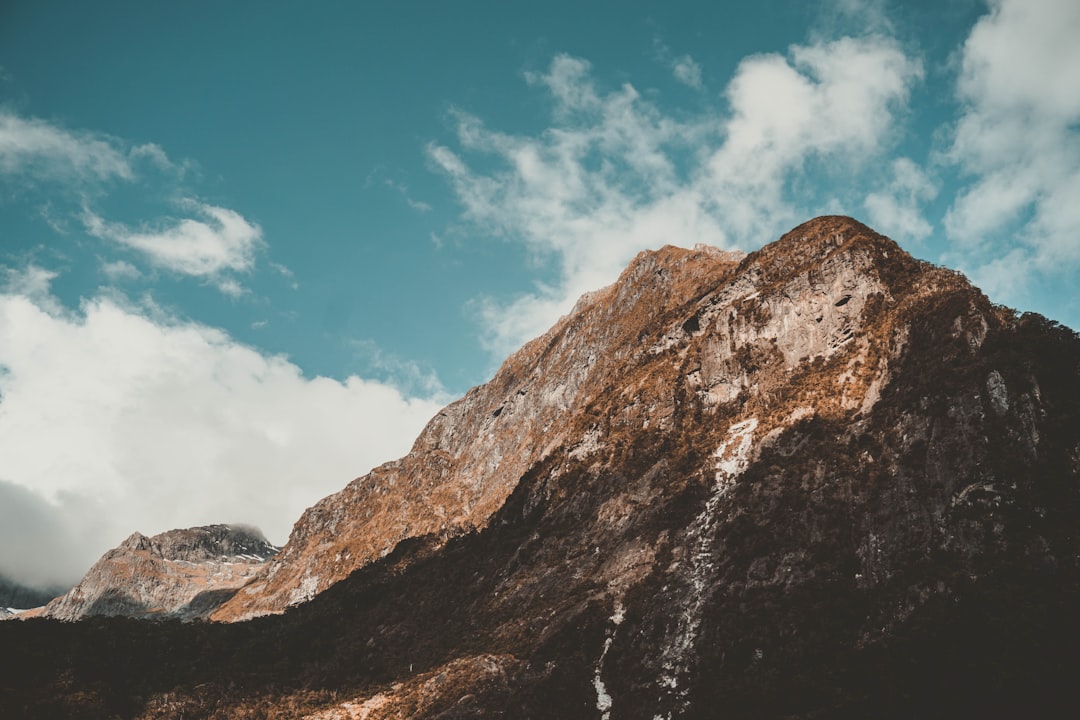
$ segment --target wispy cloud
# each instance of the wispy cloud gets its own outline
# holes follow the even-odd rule
[[[688,53],[676,57],[666,43],[657,37],[653,43],[655,56],[658,61],[669,68],[676,81],[693,89],[699,90],[703,88],[702,67]]]
[[[102,273],[112,281],[131,280],[140,278],[143,274],[135,266],[128,262],[123,260],[103,262],[101,266]]]
[[[673,61],[672,66],[672,71],[676,80],[689,87],[696,89],[701,89],[703,85],[701,66],[688,55],[683,55]]]
[[[128,150],[113,138],[98,134],[70,131],[36,118],[26,118],[0,110],[0,175],[14,175],[66,182],[97,181],[113,179],[130,180],[134,174],[131,159],[132,152],[141,153],[141,149]]]
[[[826,32],[836,33],[839,28],[860,27],[863,32],[891,34],[896,29],[890,16],[887,0],[829,0],[818,7],[818,20]]]
[[[236,296],[243,290],[234,278],[222,276],[226,272],[248,272],[253,268],[257,252],[264,246],[261,228],[230,209],[188,200],[181,205],[197,217],[165,221],[161,227],[132,229],[120,223],[108,222],[89,209],[85,209],[82,219],[87,232],[93,236],[124,246],[138,252],[152,265],[185,275],[215,279],[215,285],[227,295]]]
[[[432,143],[427,151],[435,166],[447,177],[464,209],[466,219],[486,232],[525,244],[539,262],[554,261],[557,280],[508,303],[480,297],[474,304],[486,327],[485,344],[499,356],[548,327],[582,293],[610,282],[637,251],[667,243],[750,247],[772,237],[821,203],[836,199],[798,191],[798,180],[809,162],[827,160],[852,176],[848,189],[853,196],[861,190],[862,172],[887,147],[897,111],[903,108],[913,84],[923,76],[921,66],[890,39],[876,36],[793,46],[787,54],[756,55],[742,61],[725,92],[731,110],[687,118],[667,115],[629,84],[607,91],[594,82],[588,61],[565,55],[555,57],[546,73],[527,75],[528,82],[549,92],[553,104],[551,126],[536,136],[509,135],[486,127],[478,117],[456,110],[458,149]]]
[[[211,327],[181,320],[159,309],[101,296],[85,300],[78,311],[63,311],[47,290],[55,274],[40,268],[9,270],[0,291],[0,457],[4,458],[0,488],[0,517],[13,503],[44,518],[37,526],[67,528],[58,557],[34,576],[35,581],[70,581],[102,552],[135,530],[149,533],[198,524],[242,521],[257,524],[276,542],[282,542],[301,510],[376,464],[402,454],[440,405],[425,395],[405,394],[394,385],[353,376],[343,381],[307,377],[284,357],[264,354]],[[25,523],[0,522],[0,572],[30,572],[2,549],[23,547],[38,536],[21,534]]]
[[[422,366],[416,362],[387,352],[372,340],[363,339],[349,341],[357,357],[365,366],[364,374],[376,377],[411,394],[434,399],[442,403],[449,403],[453,398],[446,390],[434,369]]]
[[[70,130],[44,120],[0,110],[0,179],[17,187],[45,181],[56,186],[52,199],[39,209],[39,214],[57,234],[66,234],[81,226],[90,235],[137,252],[139,259],[156,268],[203,278],[227,295],[236,296],[245,291],[236,279],[225,274],[250,272],[260,251],[265,245],[261,228],[234,210],[190,199],[175,203],[189,217],[152,219],[134,228],[106,219],[97,208],[119,183],[134,184],[153,176],[160,183],[159,193],[181,197],[184,190],[183,179],[191,163],[174,163],[162,147],[154,143],[134,144],[100,133]],[[107,260],[102,269],[109,279],[131,279],[142,272],[129,261]]]
[[[385,178],[383,182],[385,186],[391,188],[402,196],[409,207],[418,212],[423,213],[429,212],[433,209],[431,205],[425,202],[416,199],[411,196],[409,187],[405,183],[394,180],[390,178]]]

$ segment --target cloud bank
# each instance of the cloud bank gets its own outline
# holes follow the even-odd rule
[[[284,357],[269,356],[235,341],[220,330],[176,319],[151,306],[130,306],[102,296],[84,301],[78,312],[64,311],[47,292],[51,273],[36,268],[13,274],[0,298],[0,426],[0,507],[17,516],[0,523],[0,574],[37,583],[72,582],[105,550],[136,530],[149,534],[172,528],[219,522],[246,522],[260,526],[274,542],[282,543],[302,510],[376,464],[402,455],[442,400],[407,397],[391,386],[352,376],[342,382],[326,378],[307,378]]]

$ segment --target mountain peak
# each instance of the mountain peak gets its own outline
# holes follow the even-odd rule
[[[114,549],[107,552],[68,593],[48,603],[42,615],[68,620],[97,615],[131,615],[143,617],[198,617],[210,612],[252,577],[263,564],[278,551],[258,529],[250,526],[217,524],[163,532],[151,537],[135,532]]]
[[[939,296],[956,283],[954,275],[913,259],[891,241],[850,218],[834,216],[812,219],[750,256],[705,246],[688,249],[671,246],[639,253],[612,285],[586,295],[546,333],[511,355],[492,379],[442,410],[425,428],[406,457],[383,466],[308,509],[297,523],[284,549],[246,589],[222,606],[213,618],[228,621],[281,610],[311,598],[356,570],[388,554],[401,540],[426,535],[446,538],[486,526],[530,467],[560,453],[588,454],[598,440],[604,411],[621,419],[605,442],[634,442],[634,434],[672,431],[684,424],[687,404],[700,406],[700,412],[738,418],[752,411],[781,419],[808,405],[842,414],[873,406],[890,375],[889,363],[906,340],[892,329],[914,313],[922,294]],[[835,359],[824,380],[807,369]]]

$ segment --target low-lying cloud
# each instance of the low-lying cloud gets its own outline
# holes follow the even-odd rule
[[[302,510],[377,464],[402,455],[444,398],[407,397],[393,386],[353,376],[342,382],[324,377],[308,378],[285,357],[268,355],[237,342],[220,330],[174,318],[154,306],[126,304],[103,296],[85,300],[78,311],[65,310],[46,292],[51,273],[33,269],[9,275],[8,289],[0,294],[0,477],[4,511],[20,517],[0,524],[0,574],[37,583],[73,582],[102,552],[136,530],[149,534],[173,528],[220,522],[246,522],[259,526],[273,542],[282,543]]]

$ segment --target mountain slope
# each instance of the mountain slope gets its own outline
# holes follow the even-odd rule
[[[278,549],[268,543],[259,530],[243,526],[212,525],[169,531],[148,538],[136,532],[116,548],[106,553],[69,592],[49,602],[41,612],[42,616],[69,621],[96,615],[121,615],[135,617],[165,617],[195,618],[206,615],[252,577]]]
[[[433,419],[407,458],[380,469],[304,514],[274,566],[222,607],[228,618],[278,610],[323,585],[326,589],[280,615],[231,624],[144,624],[112,617],[59,627],[42,620],[0,625],[0,641],[14,650],[0,669],[0,710],[29,708],[56,717],[487,717],[1068,717],[1079,699],[1074,674],[1080,660],[1080,535],[1080,341],[1069,329],[994,305],[956,273],[913,260],[893,243],[848,218],[812,220],[748,257],[670,248],[640,255],[615,285],[586,298],[550,332],[510,358],[494,379]]]
[[[741,256],[704,247],[689,251],[668,247],[654,254],[642,254],[618,284],[582,298],[573,312],[550,331],[510,357],[490,383],[473,389],[439,413],[422,432],[407,457],[383,465],[307,510],[296,524],[284,548],[262,573],[213,616],[218,620],[235,620],[281,610],[310,598],[362,566],[388,553],[400,540],[431,534],[449,536],[485,525],[529,468],[568,441],[579,413],[602,391],[608,374],[637,349],[637,337],[648,332],[656,314],[706,292],[736,269]]]

